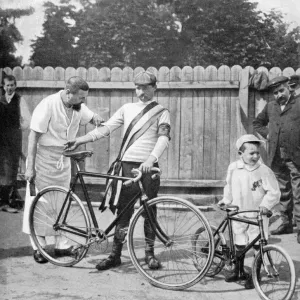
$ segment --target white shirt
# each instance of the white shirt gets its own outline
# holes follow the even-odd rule
[[[58,93],[50,95],[42,100],[36,107],[33,113],[31,122],[30,129],[40,133],[43,133],[39,139],[39,144],[45,146],[63,146],[68,140],[75,139],[77,133],[80,125],[84,125],[90,122],[93,117],[94,113],[86,107],[87,106],[82,103],[80,111],[71,110],[73,111],[71,119],[68,118],[61,97],[61,90]]]
[[[242,160],[238,160],[238,161],[231,163],[228,168],[226,181],[226,185],[224,189],[224,196],[223,200],[225,204],[231,204],[239,206],[240,210],[258,210],[260,206],[266,207],[269,210],[279,202],[280,196],[280,191],[277,180],[273,172],[267,166],[260,162],[258,162],[255,166],[251,167],[245,164]],[[254,215],[247,214],[249,217]]]
[[[163,147],[155,147],[157,143],[158,139],[158,128],[160,124],[165,123],[170,124],[170,118],[169,111],[165,110],[162,114],[158,120],[138,139],[130,146],[124,155],[121,161],[125,161],[144,162],[151,154],[158,159],[164,150],[168,145],[168,139],[165,139]],[[145,102],[139,101],[135,103],[128,103],[124,105],[118,110],[115,113],[108,121],[102,124],[109,128],[110,132],[112,132],[121,126],[124,125],[123,127],[122,138],[131,122],[147,105],[156,100],[152,100]],[[97,129],[93,132],[90,132],[97,137]],[[148,112],[144,115],[147,116]]]

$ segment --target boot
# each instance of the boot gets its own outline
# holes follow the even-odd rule
[[[249,274],[248,278],[246,279],[245,286],[244,284],[245,289],[254,289],[255,286],[254,285],[253,280],[251,275]]]
[[[234,282],[240,280],[246,280],[249,276],[249,274],[245,272],[244,267],[244,262],[245,256],[242,256],[241,258],[240,256],[236,263],[234,271],[229,275],[225,276],[225,281],[228,282]],[[239,253],[246,247],[244,245],[235,245],[236,247],[236,254],[238,257]]]
[[[117,225],[115,231],[112,249],[111,254],[106,259],[102,259],[96,266],[96,269],[100,271],[109,269],[121,265],[121,255],[123,244],[123,243],[125,236],[120,225]]]

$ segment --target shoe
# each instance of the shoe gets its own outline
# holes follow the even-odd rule
[[[19,210],[11,207],[7,204],[2,205],[0,207],[0,211],[2,211],[10,213],[18,213]]]
[[[48,262],[48,261],[38,250],[34,250],[33,257],[36,262],[40,264],[43,264]]]
[[[119,256],[111,256],[111,255],[107,258],[102,260],[96,265],[96,269],[100,271],[105,270],[107,270],[111,268],[116,267],[120,265],[121,265],[121,260]]]
[[[70,248],[62,249],[54,249],[54,255],[57,257],[74,256],[76,256],[77,252],[74,248],[73,246],[68,247]]]
[[[253,289],[255,288],[252,277],[250,274],[246,280],[245,285],[244,284],[245,289]]]
[[[155,270],[160,268],[161,266],[161,264],[157,258],[155,257],[153,253],[147,254],[146,252],[145,259],[145,263],[148,265],[149,269]]]
[[[282,224],[276,229],[271,231],[270,233],[271,235],[275,235],[288,234],[293,233],[293,228],[292,224]]]

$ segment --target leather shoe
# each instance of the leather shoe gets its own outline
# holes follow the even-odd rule
[[[100,271],[105,270],[107,270],[111,268],[116,267],[120,265],[121,265],[121,261],[120,257],[116,256],[111,256],[111,255],[107,258],[102,260],[96,265],[96,269]]]
[[[34,250],[33,257],[36,262],[40,264],[43,264],[48,262],[48,261],[38,250]]]
[[[158,269],[162,266],[161,265],[159,261],[154,255],[155,254],[146,254],[145,257],[145,261],[149,268],[150,269],[154,269],[152,270]]]
[[[18,213],[19,210],[15,208],[10,207],[8,204],[5,204],[0,206],[0,210],[5,212],[12,213]]]
[[[288,234],[293,233],[293,228],[292,224],[282,224],[276,229],[271,231],[270,233],[271,235],[275,235]]]
[[[245,282],[245,286],[244,284],[245,289],[253,289],[255,288],[252,277],[253,276],[249,275]]]

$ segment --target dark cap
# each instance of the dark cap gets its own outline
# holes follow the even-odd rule
[[[289,86],[293,87],[298,84],[300,84],[300,75],[293,75],[289,77],[289,83],[288,81]]]
[[[268,82],[267,87],[268,89],[272,89],[279,86],[280,85],[289,81],[289,78],[285,76],[279,76],[274,78]]]
[[[155,85],[157,80],[156,81],[156,76],[152,73],[148,71],[143,71],[139,73],[134,77],[134,84],[137,85]]]

